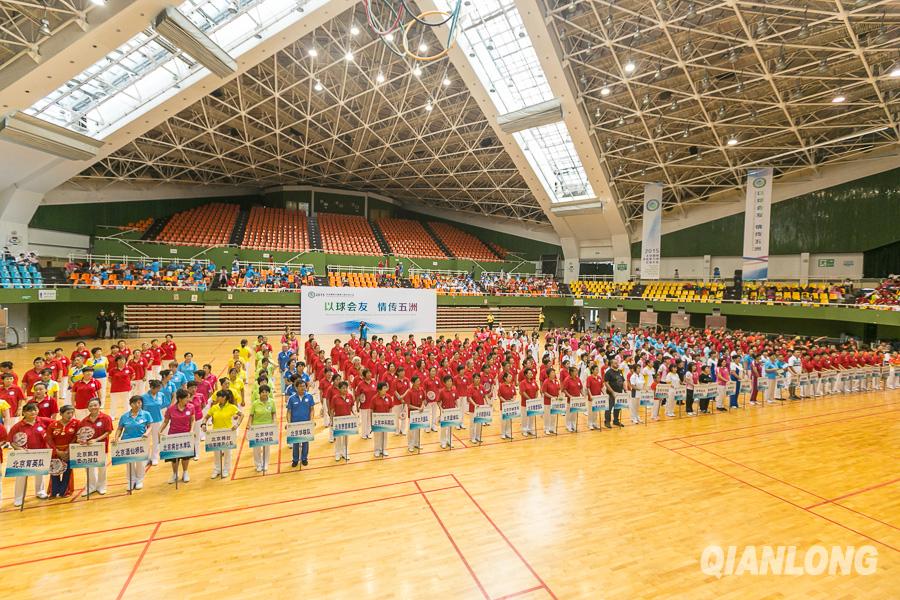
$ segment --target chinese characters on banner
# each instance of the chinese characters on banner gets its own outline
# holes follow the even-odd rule
[[[768,277],[770,222],[773,168],[763,168],[749,171],[747,181],[744,235],[742,263],[742,276],[744,280],[764,280]]]
[[[433,333],[436,329],[436,319],[437,303],[435,290],[378,288],[320,287],[305,286],[301,290],[301,310],[303,315],[301,330],[301,335],[326,333],[343,334],[358,332],[361,322],[365,322],[371,334],[408,333]]]
[[[644,203],[641,245],[642,243],[641,271],[640,275],[641,279],[659,280],[660,276],[661,221],[662,207],[662,185],[657,183],[644,185]]]

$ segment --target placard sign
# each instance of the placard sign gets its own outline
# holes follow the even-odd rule
[[[358,432],[358,419],[356,415],[349,415],[345,416],[336,416],[332,418],[332,432],[334,436],[347,436],[356,435]]]
[[[526,416],[530,417],[542,415],[544,411],[543,399],[540,397],[530,399],[526,399]]]
[[[193,433],[190,432],[160,436],[160,457],[164,460],[168,459],[189,458],[193,457],[196,453],[195,444],[196,439]]]
[[[49,448],[42,450],[15,450],[9,451],[6,455],[6,468],[4,476],[8,478],[17,477],[43,475],[48,475],[50,471],[51,456],[52,452]]]
[[[501,420],[508,420],[517,418],[521,416],[521,409],[519,401],[512,400],[514,401],[501,402]]]
[[[608,410],[608,396],[604,394],[599,395],[591,397],[591,412],[600,412]]]
[[[105,466],[106,462],[106,455],[105,442],[85,444],[73,443],[69,445],[69,468],[100,468]]]
[[[556,398],[551,399],[550,408],[550,415],[565,415],[567,411],[566,405],[567,403],[565,397],[560,396]]]
[[[206,436],[205,447],[206,452],[220,451],[234,449],[237,447],[236,438],[236,432],[231,429],[215,429],[207,432]]]
[[[442,427],[455,427],[462,424],[462,411],[458,408],[453,408],[449,409],[445,408],[441,410],[440,425]]]
[[[372,413],[372,432],[389,432],[393,433],[397,431],[397,416],[393,413]]]
[[[653,406],[653,401],[656,394],[655,394],[653,390],[641,390],[639,393],[639,405],[642,407],[649,407]]]
[[[569,413],[582,413],[586,414],[588,411],[588,405],[587,398],[583,397],[572,397],[569,402]]]
[[[306,443],[314,441],[315,422],[311,420],[307,421],[289,422],[286,428],[286,440],[287,444],[293,444]]]
[[[422,410],[418,411],[414,410],[409,412],[409,430],[412,431],[431,428],[431,411]]]
[[[628,407],[628,398],[629,398],[627,393],[621,392],[623,393],[616,393],[614,397],[615,401],[614,405],[614,409],[624,409]]]
[[[134,438],[136,439],[123,440],[112,443],[111,465],[116,466],[126,464],[145,462],[149,461],[149,447],[148,440],[144,438]]]
[[[484,424],[492,422],[492,407],[489,405],[475,405],[475,411],[473,417],[474,423],[479,424]]]

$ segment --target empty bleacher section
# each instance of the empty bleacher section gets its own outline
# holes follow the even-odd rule
[[[133,335],[148,336],[168,334],[219,334],[230,335],[236,333],[275,333],[283,331],[284,327],[288,326],[295,330],[300,330],[300,307],[296,305],[201,305],[167,304],[157,305],[125,305],[124,310],[125,321]]]
[[[322,250],[323,246],[317,215],[313,214],[308,216],[308,230],[310,249]]]
[[[19,265],[12,259],[7,259],[0,262],[0,288],[11,289],[23,289],[44,288],[43,277],[41,271],[36,265]]]
[[[370,227],[382,254],[389,255],[394,253],[379,225],[373,221],[368,221]]]
[[[417,258],[434,258],[443,259],[448,258],[445,254],[419,221],[397,218],[383,218],[375,222],[380,229],[393,254]]]
[[[502,325],[506,330],[520,328],[529,330],[538,328],[541,308],[536,306],[511,307],[500,307],[492,309],[487,307],[463,307],[437,306],[437,330],[442,331],[467,331],[486,326],[488,313],[493,312],[495,327]]]
[[[213,203],[174,214],[156,238],[157,241],[193,245],[221,245],[228,244],[240,211],[237,205]]]
[[[305,211],[254,206],[249,213],[249,219],[241,243],[241,247],[258,250],[291,251],[305,251],[310,248],[309,237],[309,227]]]
[[[640,297],[650,300],[675,300],[687,302],[706,302],[723,299],[725,288],[724,283],[710,282],[694,282],[663,281],[647,284]]]
[[[429,227],[455,257],[488,261],[499,261],[498,257],[482,242],[474,236],[450,224],[441,222],[428,222]]]
[[[509,252],[497,244],[493,242],[489,241],[484,241],[485,245],[501,260],[505,260]]]
[[[250,210],[242,207],[240,210],[234,226],[229,236],[229,245],[239,246],[244,238],[245,233],[249,222]]]
[[[171,214],[166,216],[160,217],[152,220],[151,224],[146,228],[141,236],[141,240],[144,240],[148,241],[157,239],[159,235],[163,230],[172,218]]]
[[[456,258],[456,257],[453,253],[441,239],[434,230],[428,222],[422,222],[422,227],[427,233],[435,242],[441,250],[447,257]]]
[[[317,217],[324,252],[347,254],[378,255],[383,254],[376,239],[368,220],[360,216],[323,213],[319,213]]]

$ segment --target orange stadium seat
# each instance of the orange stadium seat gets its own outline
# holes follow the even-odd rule
[[[431,227],[444,244],[456,257],[488,261],[496,261],[500,260],[487,246],[476,237],[449,224],[441,222],[428,222]]]
[[[157,241],[173,243],[196,245],[219,245],[228,244],[240,211],[237,205],[217,203],[213,203],[177,213],[169,221],[157,237]]]
[[[418,258],[436,258],[443,259],[447,257],[434,240],[419,221],[397,218],[384,218],[377,221],[387,242],[394,254]]]
[[[325,213],[319,213],[317,217],[324,251],[337,253],[352,254],[379,255],[383,254],[372,229],[367,219],[361,216],[346,215]]]
[[[251,210],[241,247],[259,250],[290,251],[305,251],[309,249],[309,238],[307,217],[305,211],[254,206]]]

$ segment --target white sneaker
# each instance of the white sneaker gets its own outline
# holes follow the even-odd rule
[[[173,473],[170,477],[167,482],[169,484],[173,484],[176,482],[177,478],[176,474]]]
[[[382,452],[381,456],[383,457],[387,457],[389,456],[388,452],[384,451],[386,452]]]
[[[97,490],[97,493],[101,495],[105,495],[107,490],[105,489],[107,488],[101,488]]]
[[[190,477],[188,472],[186,471],[183,472],[182,481],[184,482],[188,482],[190,481]]]
[[[15,500],[13,504],[14,507],[21,507],[23,503],[23,501],[21,501]]]
[[[228,471],[224,471],[222,475],[222,479],[226,479],[229,477],[230,473]]]
[[[338,462],[340,461],[342,457],[340,456],[335,456],[335,461]]]
[[[36,494],[37,498],[44,500],[49,498],[48,494],[45,492],[41,491]]]
[[[213,472],[210,478],[214,480],[220,477],[220,474],[216,472]]]
[[[671,418],[676,416],[675,415],[674,413],[673,413],[666,413],[666,416]]]
[[[134,489],[139,490],[143,488],[143,482],[138,482],[134,485]]]
[[[87,488],[85,488],[82,492],[81,496],[83,497],[87,497],[89,493],[89,492]],[[93,493],[94,491],[95,490],[91,490],[90,493]]]
[[[156,466],[158,465],[159,461],[158,459],[152,459],[151,461],[151,465]]]
[[[191,459],[194,461],[198,461],[199,459],[199,457],[197,456],[195,456]]]
[[[257,465],[255,468],[256,472],[262,472],[262,467]]]

